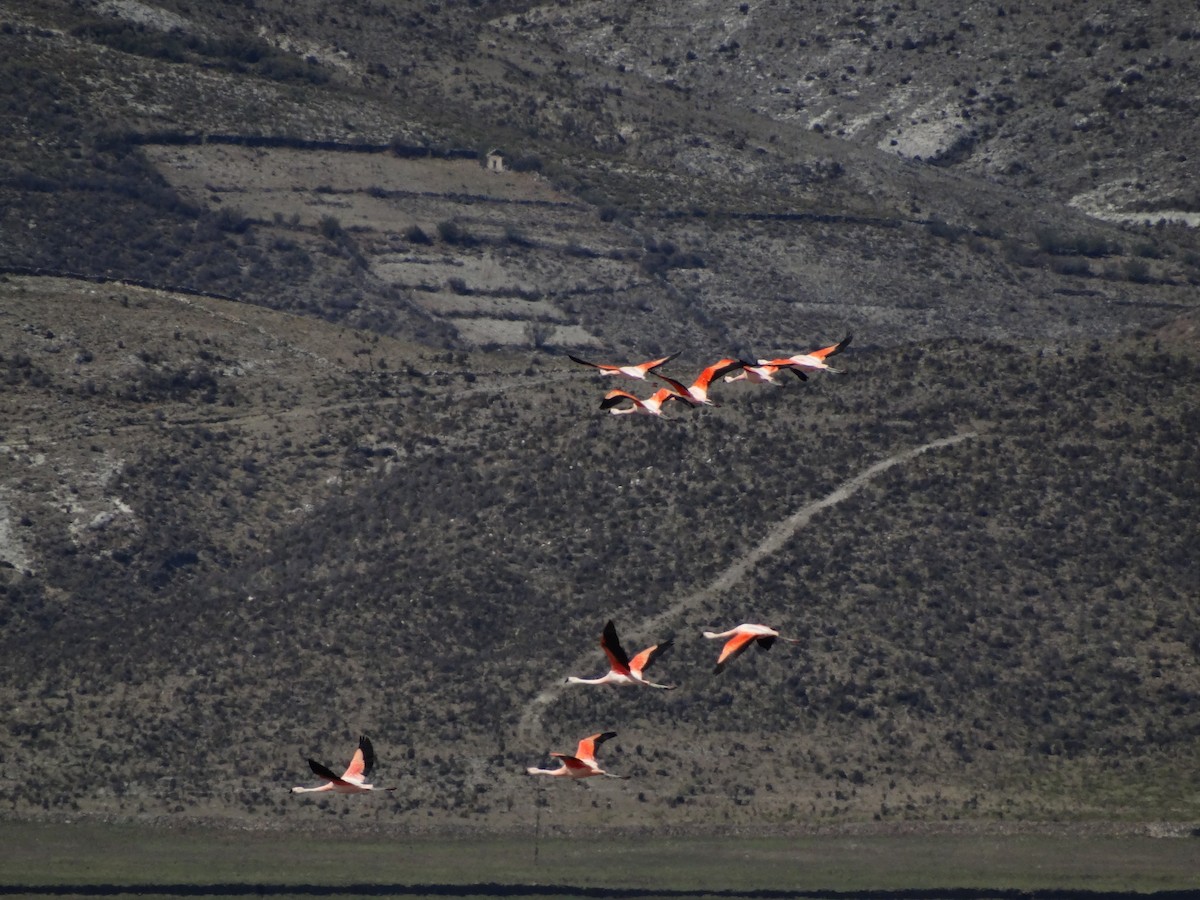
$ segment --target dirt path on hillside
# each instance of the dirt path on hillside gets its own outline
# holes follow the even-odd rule
[[[878,462],[843,482],[827,495],[807,504],[778,523],[760,542],[734,561],[709,584],[676,600],[660,613],[644,621],[635,630],[645,633],[657,633],[664,630],[675,620],[738,584],[754,566],[767,557],[780,551],[795,534],[810,523],[816,514],[847,499],[889,469],[908,462],[926,452],[953,445],[977,436],[979,432],[971,431],[945,437],[896,454]],[[527,706],[518,725],[518,732],[527,736],[534,726],[540,726],[542,710],[555,698],[563,687],[561,682],[542,690]],[[564,672],[586,667],[595,654],[590,649]]]

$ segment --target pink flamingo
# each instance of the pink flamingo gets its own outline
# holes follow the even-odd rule
[[[753,365],[743,361],[741,373],[730,375],[725,375],[724,382],[731,382],[745,380],[751,383],[760,384],[766,383],[776,385],[781,384],[774,377],[779,371],[791,371],[802,381],[807,381],[807,375],[800,369],[768,364]]]
[[[659,372],[652,372],[655,376],[666,382],[679,394],[691,398],[695,403],[705,405],[716,405],[708,396],[709,386],[713,380],[724,375],[727,381],[730,380],[728,373],[743,367],[745,363],[735,358],[725,358],[705,368],[689,387]]]
[[[623,375],[627,377],[646,381],[647,374],[679,355],[678,353],[638,364],[626,365],[613,365],[590,362],[568,354],[568,358],[579,364],[589,366],[599,370],[600,374],[608,376],[615,375]]]
[[[600,768],[595,758],[595,752],[602,743],[616,736],[616,732],[605,732],[592,735],[581,740],[574,755],[552,752],[550,756],[560,761],[560,767],[556,769],[545,769],[530,767],[526,769],[527,774],[580,779],[597,776],[604,776],[612,778],[627,778],[627,776],[614,775]]]
[[[668,639],[643,650],[630,659],[620,644],[614,623],[611,619],[606,625],[602,633],[600,644],[609,661],[610,670],[602,676],[590,679],[568,676],[565,683],[586,684],[643,685],[650,687],[671,690],[676,686],[651,682],[645,678],[644,671],[663,654],[673,646],[673,639]]]
[[[718,674],[734,659],[742,653],[753,643],[757,643],[761,650],[768,650],[777,639],[792,643],[801,643],[798,639],[783,637],[775,629],[759,624],[743,624],[724,632],[718,633],[707,631],[702,632],[703,636],[710,639],[727,639],[722,649],[713,674]]]
[[[330,769],[310,758],[308,764],[313,773],[318,777],[326,780],[326,783],[316,787],[292,787],[291,793],[322,792],[332,792],[346,794],[355,794],[376,791],[395,791],[396,787],[380,788],[365,782],[375,765],[375,758],[370,739],[363,735],[348,767],[342,776],[338,777]]]
[[[677,400],[689,405],[697,405],[690,397],[680,394],[669,388],[663,388],[644,400],[627,391],[615,389],[606,394],[600,405],[600,409],[608,409],[612,415],[631,414],[643,414],[657,416],[662,416],[662,405],[671,400]],[[625,407],[619,406],[625,400],[632,401],[632,406]]]
[[[759,360],[759,365],[774,365],[799,371],[828,371],[836,374],[841,371],[831,367],[824,361],[828,358],[842,352],[852,339],[852,335],[848,335],[836,344],[815,350],[805,354],[798,354],[788,357],[766,360]]]

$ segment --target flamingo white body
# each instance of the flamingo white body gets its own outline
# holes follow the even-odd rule
[[[556,769],[546,769],[531,767],[526,769],[527,774],[578,779],[600,776],[615,778],[626,778],[627,776],[614,775],[602,769],[595,759],[596,750],[604,742],[616,736],[616,732],[605,732],[592,735],[581,740],[574,755],[552,752],[550,756],[559,760],[560,766]]]
[[[641,414],[657,416],[663,416],[662,406],[668,401],[675,400],[691,405],[696,405],[690,398],[682,395],[669,388],[662,388],[646,399],[642,399],[627,391],[615,389],[606,394],[600,406],[601,409],[608,409],[612,415],[633,414]],[[632,406],[620,406],[625,401],[629,401]]]
[[[776,640],[783,640],[790,643],[799,643],[798,639],[782,637],[778,631],[766,625],[746,623],[726,631],[717,633],[709,631],[702,632],[704,637],[710,639],[725,639],[726,643],[723,646],[713,673],[718,674],[752,644],[757,644],[760,650],[768,650]]]
[[[754,365],[743,362],[741,371],[736,374],[728,374],[724,376],[724,382],[731,382],[744,380],[750,383],[779,385],[781,383],[773,377],[779,372],[787,369],[787,367],[767,364]],[[801,380],[807,380],[807,376],[801,369],[789,369]]]
[[[836,344],[815,350],[808,353],[768,360],[759,360],[759,365],[772,365],[804,372],[827,371],[837,374],[841,372],[825,363],[826,359],[839,353],[850,343],[853,335],[848,335]]]
[[[310,758],[308,764],[313,773],[320,778],[325,779],[325,783],[316,787],[295,786],[291,789],[291,793],[330,792],[348,794],[368,793],[372,791],[395,791],[396,787],[384,788],[376,787],[366,781],[374,767],[375,757],[370,740],[363,735],[348,767],[340,778],[332,770]]]
[[[597,369],[601,375],[612,376],[623,376],[640,380],[646,380],[649,373],[679,355],[679,353],[637,364],[617,365],[590,362],[568,354],[568,358],[577,363]]]
[[[649,681],[645,676],[645,670],[674,645],[673,639],[668,639],[643,650],[630,659],[620,644],[614,623],[610,620],[606,625],[602,633],[600,644],[609,662],[609,672],[596,678],[567,677],[566,683],[579,684],[608,684],[620,686],[644,686],[667,690],[674,689],[675,685],[661,684]]]
[[[713,380],[722,376],[726,376],[726,380],[730,380],[727,374],[742,367],[745,363],[735,358],[725,358],[705,368],[689,387],[659,372],[653,372],[655,376],[668,383],[677,393],[691,398],[695,403],[705,405],[716,405],[708,396],[709,387]]]

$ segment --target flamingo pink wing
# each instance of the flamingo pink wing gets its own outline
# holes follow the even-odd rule
[[[809,355],[821,360],[841,352],[851,341],[853,335],[848,335],[844,339],[836,344],[825,347],[817,350],[811,351]]]
[[[596,734],[585,738],[580,741],[577,748],[576,755],[580,760],[589,761],[594,765],[596,749],[604,742],[617,735],[614,731]]]
[[[648,361],[636,367],[648,373],[670,361],[679,355],[680,351],[673,354],[653,360]]]
[[[713,380],[744,366],[743,361],[732,358],[725,358],[705,368],[695,380],[693,386],[705,391]]]
[[[361,783],[363,781],[366,767],[366,762],[363,750],[360,746],[355,752],[348,767],[342,777],[342,780],[349,782]]]
[[[567,754],[552,752],[550,756],[560,760],[565,767],[572,771],[589,771],[594,768],[594,765],[590,765],[586,762],[574,756]]]
[[[630,660],[629,667],[634,672],[643,672],[660,656],[673,646],[673,639],[669,639],[658,644],[652,646],[642,651]]]
[[[677,380],[658,372],[652,373],[658,378],[667,383],[676,394],[685,397],[690,396],[687,387]]]
[[[726,642],[719,657],[715,671],[719,672],[730,662],[746,650],[749,645],[758,636],[748,632],[738,632]]]
[[[636,405],[641,405],[642,401],[634,395],[626,391],[618,389],[614,389],[606,394],[600,405],[600,409],[608,409],[619,404],[624,400],[632,401]]]

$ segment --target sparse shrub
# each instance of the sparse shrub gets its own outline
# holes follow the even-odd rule
[[[930,221],[928,226],[930,233],[937,237],[947,240],[953,241],[958,239],[966,231],[962,227],[952,225],[939,218],[935,218]]]
[[[468,246],[476,242],[474,238],[461,226],[452,220],[445,220],[437,225],[439,235],[445,243],[453,245]]]
[[[1003,245],[1005,258],[1008,262],[1024,267],[1034,267],[1040,265],[1042,261],[1040,254],[1035,249],[1015,240],[1006,240]]]
[[[1073,276],[1086,277],[1092,275],[1090,266],[1086,259],[1070,258],[1056,258],[1051,265],[1052,270],[1059,274]]]
[[[512,245],[522,247],[529,247],[533,246],[533,242],[517,227],[510,224],[505,227],[505,238],[506,242]]]
[[[569,255],[581,258],[595,258],[598,254],[593,250],[584,246],[573,239],[568,242],[566,247],[566,251]]]
[[[320,218],[318,225],[319,233],[328,240],[334,241],[338,240],[344,236],[345,232],[340,222],[335,216],[326,214]]]
[[[236,207],[222,206],[215,214],[215,224],[220,231],[241,234],[246,232],[252,222],[242,210]]]
[[[514,172],[540,172],[543,168],[543,164],[541,158],[535,154],[523,154],[510,161],[509,166]]]
[[[1044,252],[1056,255],[1080,255],[1092,257],[1098,257],[1117,254],[1121,252],[1120,244],[1112,243],[1101,237],[1093,235],[1072,235],[1052,226],[1044,226],[1035,230],[1035,235],[1039,248]]]
[[[524,329],[524,333],[527,340],[534,348],[542,348],[552,335],[554,331],[554,327],[551,323],[534,321],[526,322]]]
[[[1138,258],[1133,258],[1126,261],[1123,269],[1128,280],[1138,283],[1147,283],[1151,282],[1150,267],[1143,259]]]

